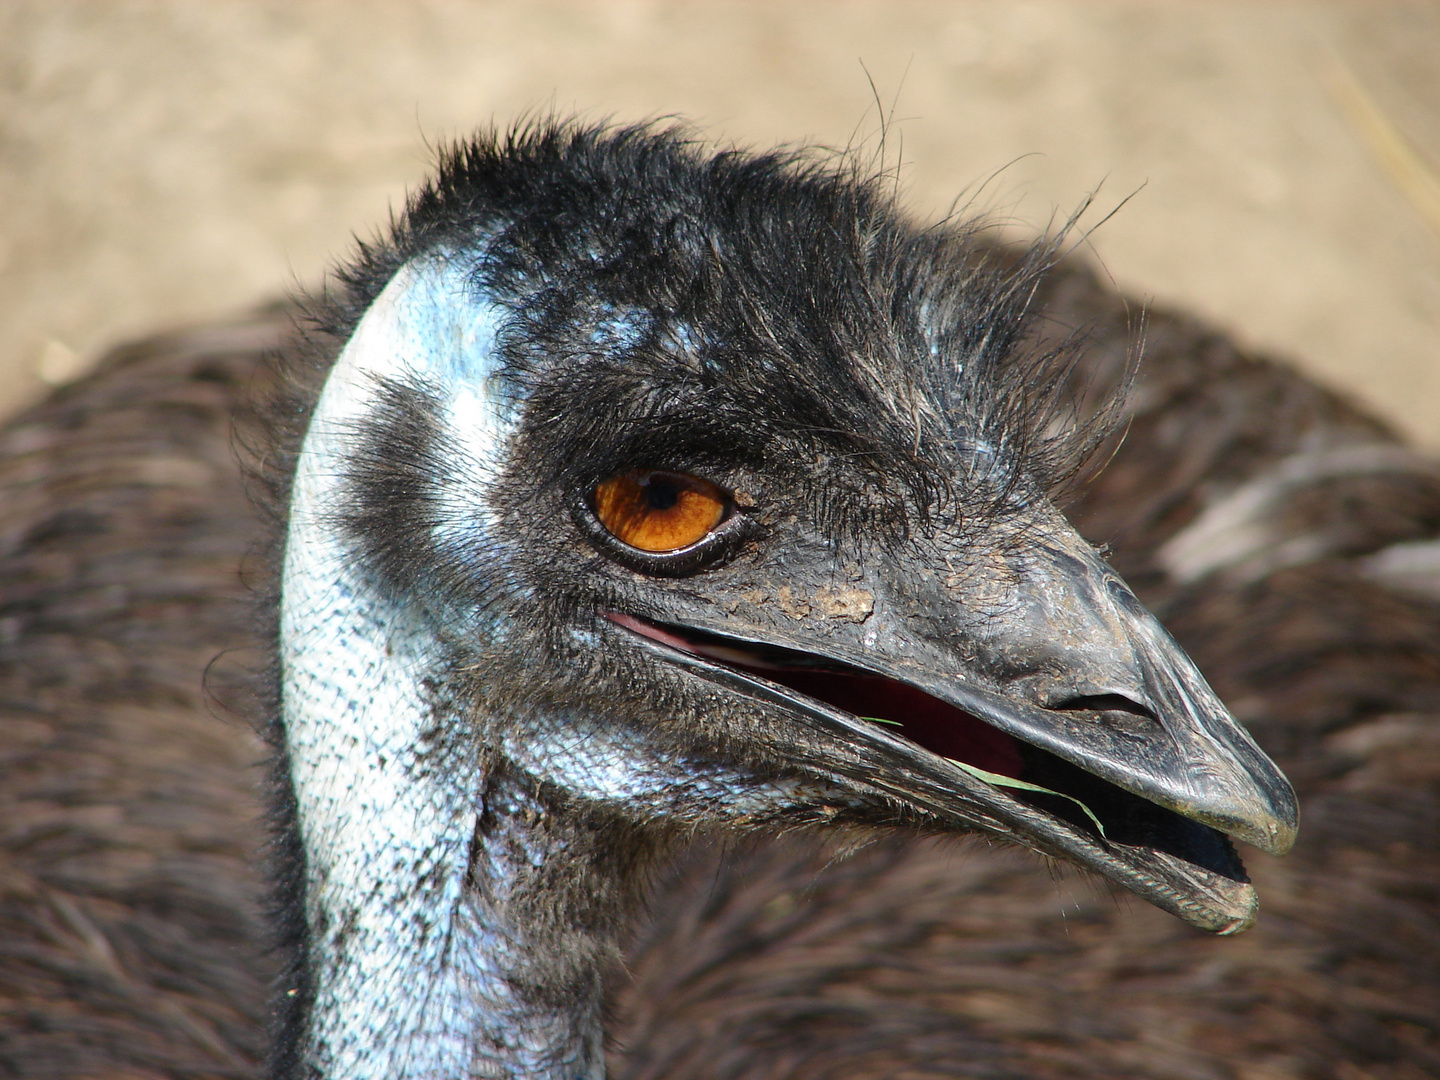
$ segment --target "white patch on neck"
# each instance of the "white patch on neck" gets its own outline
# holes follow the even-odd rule
[[[557,724],[506,738],[502,747],[508,761],[532,776],[559,787],[574,797],[622,808],[639,817],[667,816],[679,820],[710,820],[775,814],[803,803],[807,794],[816,800],[823,794],[832,802],[845,796],[818,783],[784,779],[761,779],[729,766],[655,754],[638,734],[622,731],[577,730]]]
[[[495,1024],[506,1018],[504,977],[493,970],[496,928],[487,928],[463,893],[481,781],[472,737],[455,735],[458,720],[433,701],[426,682],[443,675],[443,659],[425,617],[387,603],[375,591],[335,524],[333,503],[357,427],[372,408],[379,380],[407,383],[443,393],[467,474],[455,519],[482,536],[487,526],[484,497],[499,465],[497,455],[513,423],[494,392],[496,338],[505,310],[470,285],[467,263],[441,254],[403,266],[362,319],[331,370],[303,445],[295,479],[282,579],[282,710],[307,867],[307,902],[315,996],[306,1051],[316,1075],[350,1080],[459,1077],[485,1072],[487,1032],[480,1002],[496,1004]]]

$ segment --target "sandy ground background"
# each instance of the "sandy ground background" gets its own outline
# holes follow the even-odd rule
[[[1092,238],[1093,250],[1121,285],[1157,302],[1180,304],[1352,391],[1433,448],[1440,440],[1440,4],[1272,3],[688,2],[237,2],[139,3],[0,0],[0,410],[8,410],[82,371],[104,346],[153,329],[223,314],[317,278],[425,175],[433,143],[540,108],[627,120],[682,113],[719,142],[843,144],[876,137],[880,109],[893,110],[891,151],[902,143],[908,204],[923,218],[943,213],[958,193],[1034,232],[1099,189],[1091,221],[1131,198]]]

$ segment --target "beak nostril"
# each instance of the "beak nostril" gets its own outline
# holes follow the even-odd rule
[[[1120,713],[1158,723],[1158,718],[1153,709],[1121,694],[1113,693],[1078,695],[1067,698],[1048,706],[1053,711],[1079,712]]]

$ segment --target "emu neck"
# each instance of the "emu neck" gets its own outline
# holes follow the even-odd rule
[[[483,719],[456,714],[443,691],[445,671],[434,637],[417,617],[385,608],[335,544],[310,536],[302,546],[293,534],[282,617],[283,719],[304,864],[307,965],[286,1053],[293,1076],[380,1080],[497,1077],[596,1080],[603,1075],[598,969],[604,945],[571,928],[588,914],[564,909],[575,892],[554,895],[553,881],[581,875],[587,863],[562,822],[555,821],[521,781],[486,766],[479,748],[487,742]]]
[[[330,372],[297,462],[281,586],[281,721],[302,864],[297,868],[304,946],[275,1061],[281,1076],[339,1080],[455,1080],[472,1077],[594,1080],[602,1076],[598,973],[602,943],[573,927],[604,924],[577,888],[555,897],[554,882],[582,878],[591,862],[521,782],[495,764],[492,724],[449,694],[450,666],[432,613],[387,591],[370,575],[337,522],[357,426],[369,413],[382,380],[458,388],[450,407],[463,409],[466,470],[481,491],[506,422],[490,394],[494,339],[501,312],[468,286],[468,265],[439,257],[402,269],[368,311]],[[483,501],[469,515],[483,526]]]

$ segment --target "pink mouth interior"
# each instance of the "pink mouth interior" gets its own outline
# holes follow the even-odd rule
[[[779,664],[746,652],[741,644],[717,646],[706,640],[690,640],[674,628],[663,628],[636,617],[608,612],[606,618],[636,633],[670,647],[779,684],[859,717],[887,721],[884,729],[941,756],[1016,779],[1021,779],[1024,763],[1018,741],[980,719],[910,685],[884,677],[821,666],[819,658],[815,667],[789,663]]]

